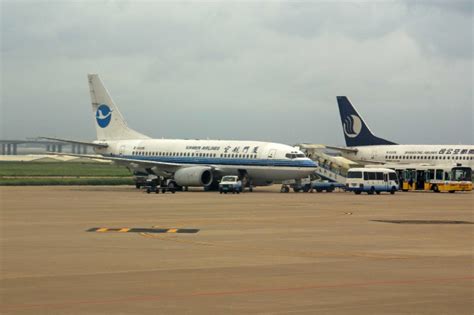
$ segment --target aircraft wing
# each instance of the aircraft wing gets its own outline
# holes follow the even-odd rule
[[[378,167],[380,167],[382,165],[386,165],[386,162],[371,161],[359,160],[354,161],[356,162],[363,165],[367,166],[370,165],[374,165]]]
[[[292,145],[295,147],[299,147],[301,149],[313,149],[317,150],[320,149],[324,149],[328,146],[321,144],[317,144],[301,143],[303,144],[298,144]]]
[[[105,148],[109,146],[105,143],[97,143],[91,142],[79,141],[66,139],[47,137],[38,137],[41,139],[52,140],[64,142],[74,144],[91,146],[101,148]]]
[[[173,173],[178,169],[182,167],[186,167],[188,165],[184,164],[174,163],[153,161],[137,159],[133,159],[114,156],[91,155],[87,154],[62,153],[49,153],[52,155],[72,156],[77,157],[88,158],[93,159],[106,160],[115,162],[119,164],[128,165],[132,164],[133,165],[145,168],[156,168],[164,172],[169,172]]]
[[[325,147],[329,149],[340,151],[351,153],[359,152],[358,151],[358,149],[354,148],[345,147],[331,146],[326,145]]]

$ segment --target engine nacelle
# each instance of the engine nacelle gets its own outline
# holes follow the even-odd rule
[[[213,180],[213,176],[212,171],[210,167],[205,167],[195,166],[193,167],[182,168],[175,172],[174,177],[175,182],[180,186],[207,186],[211,185]]]

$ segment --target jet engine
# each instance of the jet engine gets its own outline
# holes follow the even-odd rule
[[[195,167],[189,167],[180,169],[174,173],[174,179],[176,183],[180,186],[207,186],[211,185],[213,180],[213,176],[211,168],[209,167],[193,166]]]

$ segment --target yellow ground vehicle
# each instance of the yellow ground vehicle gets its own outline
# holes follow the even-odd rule
[[[409,168],[397,171],[401,177],[401,189],[404,191],[414,190],[421,191],[448,192],[453,193],[457,191],[471,191],[473,186],[472,181],[472,169],[469,167],[458,166],[454,167],[446,167],[421,166],[414,168]]]

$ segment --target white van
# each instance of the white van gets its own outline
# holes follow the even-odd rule
[[[383,168],[352,168],[348,170],[348,175],[346,181],[346,191],[354,191],[355,194],[361,194],[361,192],[366,192],[369,194],[384,192],[389,192],[393,194],[399,189],[399,185],[397,175],[394,170]]]

